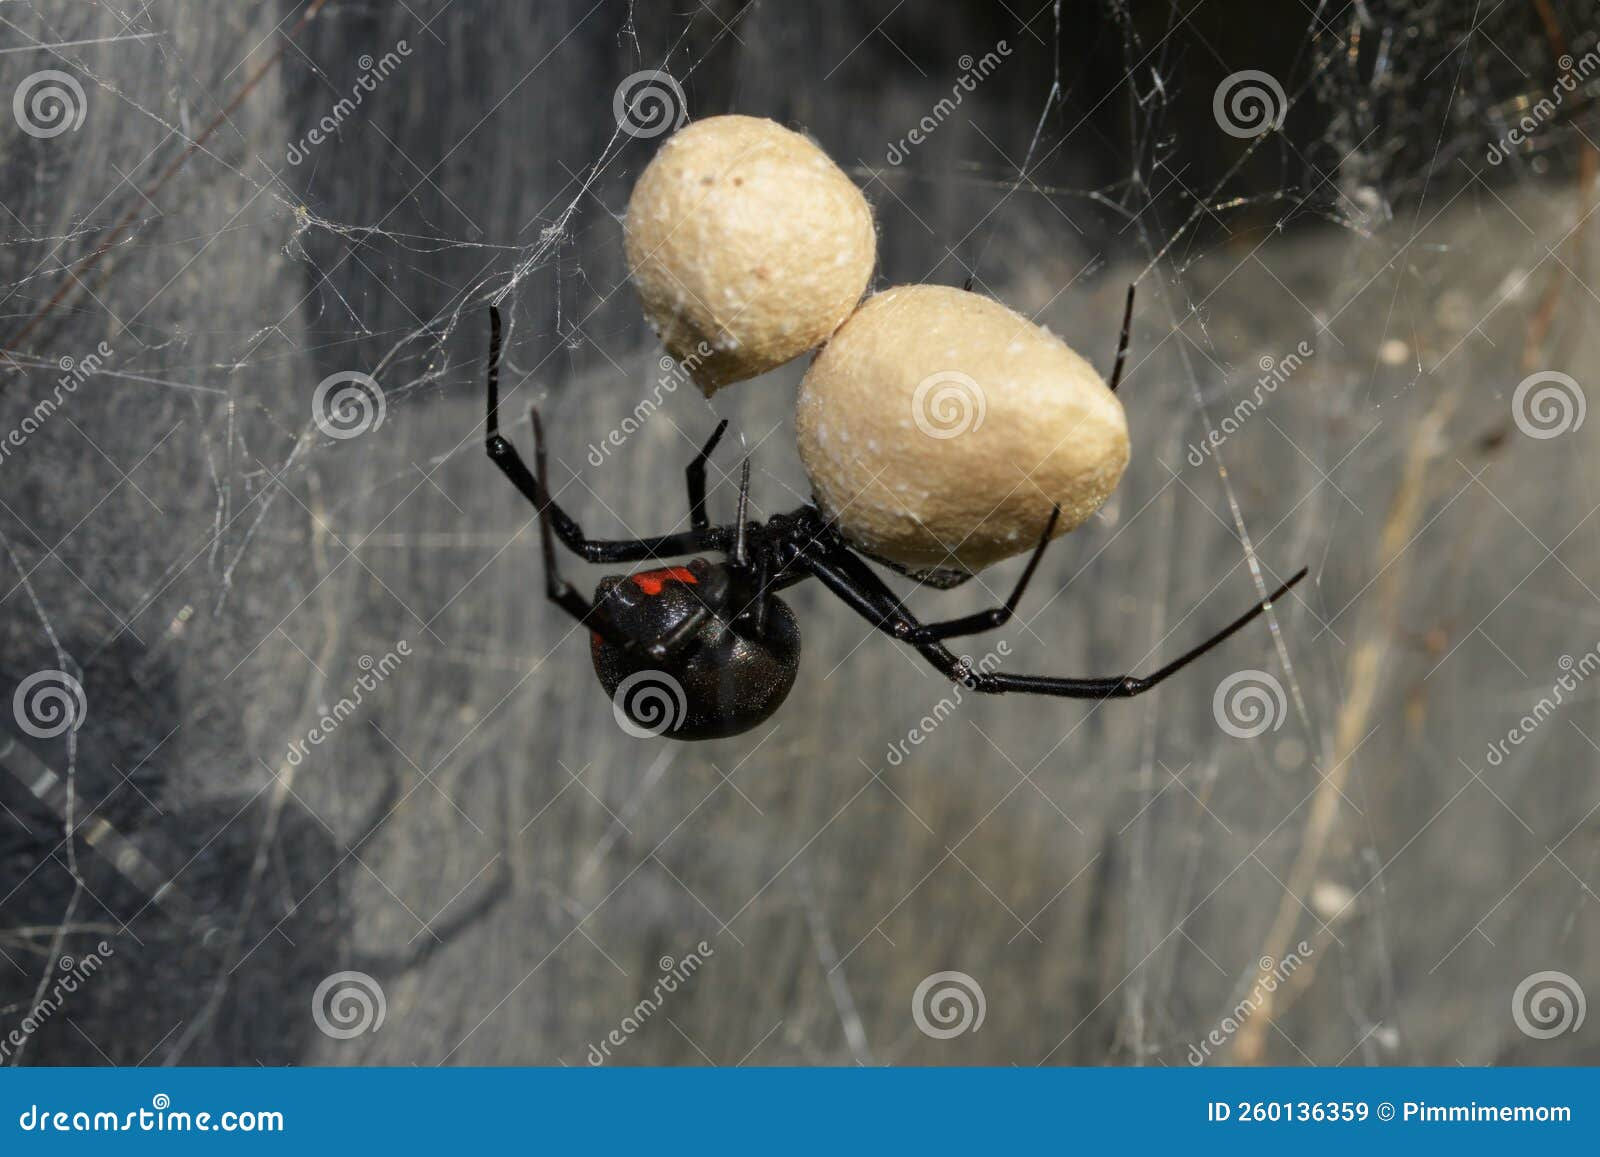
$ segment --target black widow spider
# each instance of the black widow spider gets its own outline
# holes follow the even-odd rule
[[[1074,678],[978,671],[944,645],[944,640],[996,628],[1010,619],[1050,540],[1060,509],[1054,509],[1020,578],[1002,606],[941,622],[922,624],[811,503],[761,522],[747,520],[750,462],[743,463],[735,524],[712,526],[706,511],[706,463],[729,423],[722,421],[686,469],[690,530],[634,540],[591,540],[549,493],[542,426],[537,408],[529,408],[535,443],[533,473],[498,429],[498,383],[502,328],[498,310],[490,307],[491,337],[487,378],[487,454],[538,511],[547,597],[591,630],[593,667],[616,708],[618,722],[635,735],[663,734],[682,740],[723,737],[747,731],[774,714],[796,678],[801,641],[794,614],[775,593],[813,576],[878,630],[914,647],[943,675],[981,693],[1019,692],[1082,699],[1128,698],[1148,691],[1244,627],[1306,575],[1304,567],[1262,602],[1210,637],[1149,675]],[[688,564],[602,578],[591,603],[559,575],[554,539],[590,563],[623,563],[716,551],[726,556],[722,563],[695,557]],[[1116,390],[1126,354],[1133,296],[1131,287],[1110,389]]]

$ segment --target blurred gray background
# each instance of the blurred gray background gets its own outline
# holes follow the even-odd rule
[[[0,460],[0,663],[0,1034],[20,1030],[6,1063],[575,1064],[597,1059],[618,1064],[1577,1064],[1600,1054],[1577,1002],[1600,993],[1600,682],[1598,420],[1580,421],[1595,358],[1593,4],[1537,0],[1479,14],[1459,2],[1065,2],[341,3],[138,4],[26,0],[0,9],[0,323],[0,427],[20,432],[65,372],[106,344],[110,356]],[[560,498],[596,536],[628,536],[683,524],[682,466],[721,416],[732,420],[711,503],[726,519],[740,447],[753,453],[760,513],[805,500],[789,414],[803,361],[706,401],[686,386],[596,466],[588,452],[657,388],[660,354],[624,278],[619,213],[660,139],[620,128],[613,95],[627,76],[659,68],[681,85],[686,115],[761,114],[809,131],[866,190],[880,224],[878,285],[974,282],[1109,368],[1125,285],[1140,286],[1126,401],[1135,456],[1103,514],[1052,548],[1016,622],[966,650],[1009,646],[1008,670],[1085,675],[1152,669],[1306,563],[1312,578],[1263,620],[1153,695],[1120,704],[964,696],[812,584],[793,590],[806,659],[783,711],[750,735],[691,746],[623,734],[569,619],[543,601],[533,514],[481,453],[487,302],[506,310],[512,435],[527,447],[526,403],[542,405]],[[356,371],[380,383],[383,420],[355,438],[331,437],[312,417],[319,382]],[[77,730],[27,726],[16,693],[38,671],[64,671],[84,688]],[[1016,561],[953,593],[892,581],[927,618],[958,614],[1004,596]],[[1218,114],[1217,86],[1244,69],[1273,104],[1265,133]],[[319,746],[307,731],[402,641],[410,653]],[[44,70],[82,123],[51,135],[15,97]],[[889,147],[960,89],[925,140],[891,164]],[[101,967],[60,1001],[59,978],[92,953]],[[966,91],[960,78],[1004,41],[1001,63]],[[694,974],[654,1004],[657,981],[694,959]],[[1303,342],[1311,352],[1232,421]]]

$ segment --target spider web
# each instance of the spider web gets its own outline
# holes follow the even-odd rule
[[[0,1034],[29,1022],[7,1063],[577,1063],[632,1017],[607,1063],[1147,1063],[1572,1062],[1570,1037],[1530,1037],[1506,1008],[1523,978],[1554,970],[1594,992],[1597,722],[1585,683],[1540,706],[1594,647],[1591,429],[1526,403],[1532,375],[1580,406],[1589,330],[1595,37],[1584,6],[1550,0],[1478,10],[1441,0],[1263,5],[1250,21],[1213,0],[1142,4],[547,4],[531,10],[447,0],[391,6],[13,3],[0,11],[0,92],[14,94],[0,185],[0,425],[6,693],[55,671],[83,688],[80,726],[55,731],[13,705],[0,768]],[[1094,675],[1153,669],[1309,562],[1312,577],[1267,618],[1156,694],[1121,705],[967,699],[817,590],[795,590],[808,657],[784,711],[747,736],[690,747],[623,734],[566,619],[542,602],[534,521],[480,451],[487,305],[507,314],[506,416],[541,405],[559,498],[596,537],[624,537],[687,525],[678,472],[721,416],[737,431],[712,466],[713,506],[728,511],[738,458],[751,456],[759,518],[807,500],[789,414],[802,363],[704,400],[665,364],[626,283],[619,221],[633,180],[677,115],[763,114],[808,130],[865,189],[879,220],[878,286],[972,281],[1108,368],[1125,286],[1139,287],[1125,399],[1135,457],[1103,514],[1051,549],[1016,622],[967,646],[1012,670]],[[951,593],[891,580],[930,619],[1000,602],[1017,562]],[[328,986],[351,974],[384,1032],[329,1033]],[[926,1032],[952,982],[991,1032]],[[638,1007],[692,955],[701,970],[642,1019]],[[59,979],[93,956],[103,967],[63,997]],[[66,129],[27,94],[64,93]]]

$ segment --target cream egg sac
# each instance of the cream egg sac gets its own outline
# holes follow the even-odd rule
[[[873,271],[877,243],[872,212],[859,187],[809,138],[763,118],[729,115],[697,121],[668,138],[635,185],[625,216],[625,247],[630,272],[648,319],[665,345],[705,393],[756,376],[824,343],[859,303]]]
[[[1120,480],[1129,457],[1128,429],[1122,405],[1090,363],[1055,336],[990,298],[945,286],[921,285],[891,288],[868,299],[822,349],[803,379],[797,404],[798,449],[819,506],[859,550],[914,571],[951,570],[973,572],[1034,547],[1056,503],[1062,508],[1056,535],[1075,528],[1100,508]]]

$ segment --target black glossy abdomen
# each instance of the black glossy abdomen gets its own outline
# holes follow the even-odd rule
[[[742,733],[767,720],[783,702],[794,683],[800,651],[800,634],[794,614],[781,599],[770,597],[765,636],[760,641],[746,638],[718,620],[711,623],[679,654],[664,662],[616,648],[595,637],[591,650],[595,670],[611,701],[619,724],[636,736],[662,735],[683,740],[719,738]]]

